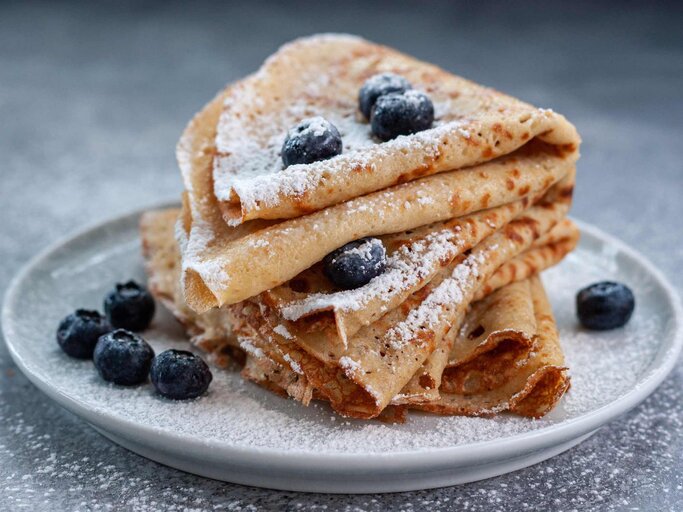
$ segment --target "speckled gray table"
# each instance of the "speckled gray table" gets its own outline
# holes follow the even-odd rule
[[[322,31],[349,31],[392,45],[468,77],[562,113],[576,123],[584,139],[574,215],[595,224],[638,247],[665,271],[679,291],[683,290],[681,221],[683,217],[683,41],[680,26],[683,9],[661,3],[658,8],[620,2],[598,8],[593,5],[537,3],[511,9],[500,4],[487,8],[436,3],[344,3],[344,11],[292,2],[224,5],[197,4],[186,8],[173,4],[88,6],[2,3],[0,11],[0,292],[26,260],[47,244],[86,224],[176,196],[181,188],[173,153],[175,141],[186,120],[226,82],[254,70],[277,45],[298,35]],[[110,443],[81,421],[48,400],[17,371],[0,342],[0,510],[259,510],[263,509],[388,510],[681,510],[683,502],[683,369],[678,369],[645,403],[571,451],[528,469],[486,481],[453,488],[393,495],[333,496],[274,492],[203,479],[160,466]]]

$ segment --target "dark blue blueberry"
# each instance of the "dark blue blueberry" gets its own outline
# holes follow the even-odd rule
[[[149,373],[151,363],[154,356],[154,352],[150,345],[140,336],[132,332],[122,329],[118,329],[100,337],[94,351],[93,361],[101,377],[107,381],[126,386],[139,384],[146,381]]]
[[[132,280],[125,283],[116,284],[115,289],[108,293],[104,301],[104,310],[111,325],[116,328],[126,329],[132,331],[142,331],[148,327],[154,315],[155,309],[154,299],[145,287]]]
[[[201,395],[207,390],[212,379],[211,371],[202,358],[188,351],[172,349],[163,352],[153,359],[150,375],[152,382],[159,393],[165,397],[178,400],[195,398]]]
[[[359,106],[360,110],[366,119],[370,120],[372,108],[379,97],[391,93],[402,93],[412,88],[411,84],[403,77],[392,73],[383,73],[372,76],[364,83],[359,92]]]
[[[342,138],[337,128],[323,117],[318,116],[303,120],[289,131],[282,147],[281,156],[285,167],[297,164],[307,164],[331,158],[342,153]]]
[[[607,330],[623,326],[630,320],[635,307],[635,299],[631,290],[624,284],[606,281],[593,284],[579,291],[576,298],[577,315],[581,324],[586,328],[594,330]]]
[[[95,346],[100,336],[110,331],[111,327],[104,316],[102,316],[99,312],[91,310],[79,309],[70,314],[61,321],[58,328],[56,337],[59,345],[65,353],[72,357],[83,359],[88,359],[92,358]]]
[[[371,116],[371,128],[376,137],[384,141],[393,139],[400,135],[408,135],[422,131],[431,127],[434,120],[434,108],[430,99],[423,93],[413,90],[409,90],[403,93],[393,93],[381,96],[377,100]]]
[[[353,289],[367,284],[370,280],[384,272],[386,265],[386,252],[381,240],[374,238],[364,238],[349,243],[327,255],[323,260],[323,272],[337,286],[344,289]]]

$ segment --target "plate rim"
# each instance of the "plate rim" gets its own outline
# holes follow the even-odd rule
[[[4,295],[0,320],[5,343],[15,364],[35,386],[66,409],[93,424],[119,435],[128,435],[162,449],[174,445],[192,449],[197,456],[202,453],[227,457],[231,465],[258,466],[307,472],[324,469],[335,473],[358,469],[360,462],[364,472],[375,470],[401,472],[408,470],[433,469],[464,465],[471,461],[503,459],[563,442],[595,430],[632,409],[653,393],[674,368],[683,346],[683,307],[677,291],[661,271],[644,255],[616,237],[589,223],[575,219],[581,231],[614,247],[645,269],[663,291],[672,309],[673,339],[656,353],[654,363],[661,358],[661,363],[654,368],[647,368],[645,377],[621,397],[596,409],[564,422],[502,438],[446,447],[423,448],[377,453],[370,458],[361,453],[321,452],[230,445],[218,440],[196,438],[128,420],[102,410],[93,410],[76,398],[51,385],[30,369],[15,347],[14,332],[10,331],[12,307],[22,289],[22,284],[35,268],[60,248],[92,234],[110,224],[130,222],[133,218],[138,219],[147,210],[177,206],[179,202],[168,200],[89,224],[53,242],[25,263],[11,280]]]

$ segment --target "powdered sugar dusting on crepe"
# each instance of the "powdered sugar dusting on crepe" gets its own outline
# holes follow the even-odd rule
[[[249,354],[258,358],[262,358],[266,356],[265,355],[262,349],[255,346],[253,344],[249,338],[239,337],[238,339],[240,346],[243,350]]]
[[[361,370],[361,366],[360,363],[347,356],[344,356],[339,359],[339,365],[345,372],[347,376],[353,376],[356,372]]]
[[[386,335],[389,343],[394,349],[399,350],[406,344],[414,341],[419,331],[433,330],[441,320],[446,309],[463,302],[467,285],[474,291],[473,284],[475,279],[479,274],[479,265],[485,261],[487,253],[474,253],[469,256],[461,263],[457,265],[450,276],[437,286],[417,308],[412,310],[404,321],[391,328]],[[490,249],[495,250],[495,246]]]
[[[298,374],[303,375],[303,371],[299,363],[292,358],[289,354],[285,354],[284,353],[283,358],[289,365],[294,372]]]
[[[294,338],[292,334],[288,331],[285,325],[279,324],[273,328],[273,331],[284,338],[290,340]]]
[[[244,205],[250,207],[257,204],[274,205],[280,196],[300,196],[317,185],[323,180],[331,162],[337,159],[345,159],[351,167],[364,168],[399,151],[407,154],[421,153],[428,157],[436,155],[438,150],[438,140],[445,134],[454,132],[466,138],[470,135],[463,129],[464,121],[452,121],[433,128],[413,135],[401,136],[388,142],[378,143],[373,139],[368,125],[357,120],[351,111],[339,116],[327,114],[326,118],[340,130],[345,152],[331,159],[309,164],[292,165],[284,170],[279,154],[286,131],[268,141],[267,145],[261,146],[251,138],[237,134],[217,145],[219,150],[230,157],[216,157],[214,171],[216,178],[215,193],[218,200],[228,201],[235,191]],[[231,172],[236,168],[240,169],[239,174]]]
[[[443,230],[428,234],[425,240],[402,246],[387,258],[386,270],[363,287],[329,294],[318,293],[309,295],[306,299],[286,305],[282,308],[281,313],[286,320],[295,321],[313,312],[332,308],[343,311],[359,311],[371,300],[378,298],[387,301],[399,291],[408,289],[427,277],[438,266],[440,261],[450,261],[462,249],[463,243],[456,237],[461,228],[457,225],[455,230]]]
[[[189,240],[181,245],[184,249],[182,261],[182,267],[183,273],[190,269],[196,271],[201,275],[203,280],[213,289],[224,289],[228,287],[230,282],[230,277],[218,260],[210,258],[206,258],[205,254],[209,244],[214,238],[213,230],[204,220],[197,216],[193,218]]]

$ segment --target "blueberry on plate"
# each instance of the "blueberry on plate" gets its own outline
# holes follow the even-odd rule
[[[70,314],[61,321],[57,330],[56,338],[59,345],[65,353],[74,358],[87,359],[92,358],[96,344],[100,336],[110,331],[111,327],[105,317],[96,311],[83,309],[77,309],[74,313]]]
[[[586,328],[594,330],[607,330],[623,326],[630,320],[635,307],[635,299],[631,290],[623,284],[614,282],[605,281],[593,284],[579,291],[576,298],[577,315],[581,324]]]
[[[375,136],[384,141],[390,140],[400,135],[408,135],[422,131],[431,127],[434,120],[434,108],[431,100],[423,93],[413,90],[409,90],[403,93],[391,93],[378,98],[372,111],[371,120],[371,129]]]
[[[386,265],[386,251],[381,241],[375,238],[364,238],[348,243],[327,255],[323,260],[323,272],[337,286],[344,289],[353,289],[367,284],[370,280],[384,272]]]
[[[366,119],[370,119],[372,109],[379,97],[391,93],[402,93],[412,88],[411,84],[402,76],[392,73],[381,73],[373,76],[366,80],[359,92],[359,106],[360,110]]]
[[[307,164],[331,158],[342,153],[343,148],[341,135],[335,126],[323,117],[317,116],[305,119],[289,130],[281,150],[282,159],[285,167],[297,164]]]
[[[212,379],[211,371],[202,358],[188,351],[172,349],[163,352],[155,357],[153,361],[150,374],[152,382],[158,392],[163,396],[172,399],[179,400],[195,398],[201,395],[207,390]]]
[[[146,288],[132,280],[122,284],[120,283],[116,284],[115,289],[109,292],[106,296],[104,302],[104,307],[105,313],[111,325],[116,328],[126,329],[132,331],[142,331],[148,327],[154,315],[155,309],[154,299]]]
[[[96,368],[103,379],[116,384],[128,386],[142,383],[146,381],[149,373],[151,363],[154,356],[154,352],[150,345],[140,336],[124,329],[118,329],[100,337],[95,347],[93,359]]]

